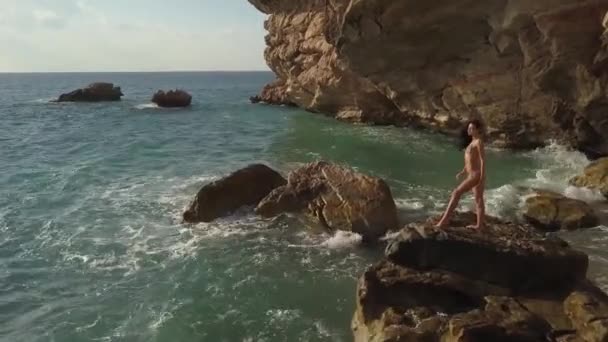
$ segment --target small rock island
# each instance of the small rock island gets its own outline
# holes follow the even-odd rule
[[[160,107],[171,108],[183,107],[187,107],[191,105],[192,97],[190,94],[182,90],[177,89],[175,90],[170,90],[166,92],[162,90],[157,91],[152,98],[152,102],[156,104]]]
[[[77,89],[68,93],[61,94],[55,102],[91,102],[114,101],[120,101],[123,94],[120,87],[116,87],[113,83],[96,82],[98,83],[93,83],[84,88]]]

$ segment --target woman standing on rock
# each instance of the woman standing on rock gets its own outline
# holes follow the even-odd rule
[[[464,168],[461,172],[457,174],[457,180],[466,175],[466,179],[453,191],[447,208],[444,214],[436,225],[438,227],[446,227],[449,223],[450,219],[462,196],[469,191],[473,190],[476,206],[477,222],[474,228],[482,230],[484,226],[485,210],[484,190],[485,184],[485,152],[482,138],[483,128],[481,121],[477,120],[470,120],[461,132],[461,148],[465,150],[465,154],[464,158],[465,164]]]

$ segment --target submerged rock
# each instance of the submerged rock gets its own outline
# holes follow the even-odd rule
[[[287,185],[277,188],[259,203],[256,212],[265,217],[272,217],[285,212],[297,213],[302,212],[317,221],[331,231],[340,230],[350,231],[360,234],[365,240],[372,241],[382,236],[389,230],[397,229],[398,223],[396,207],[389,187],[384,181],[378,178],[359,173],[349,168],[325,162],[315,162],[300,168],[290,173]]]
[[[221,179],[206,185],[201,189],[187,211],[183,215],[184,222],[210,222],[216,219],[227,215],[244,206],[254,206],[274,189],[285,184],[286,180],[277,172],[267,166],[260,164],[254,164],[239,170]]]
[[[598,190],[608,199],[608,158],[603,158],[595,161],[586,167],[582,175],[577,176],[573,178],[570,182],[570,184],[579,187],[586,187],[592,189]]]
[[[191,106],[192,96],[185,91],[181,90],[170,90],[166,92],[162,90],[158,90],[152,97],[152,102],[156,104],[160,107],[172,108],[177,107],[186,107]]]
[[[544,231],[572,230],[584,228],[590,228],[598,225],[599,220],[592,207],[588,204],[582,201],[565,197],[559,194],[547,191],[537,191],[534,195],[526,199],[523,217],[531,224],[537,228]]]
[[[547,238],[527,226],[503,222],[489,217],[487,228],[482,232],[464,227],[474,221],[474,214],[458,214],[449,228],[436,229],[430,221],[407,225],[388,246],[385,260],[367,270],[358,282],[356,310],[352,323],[355,341],[460,341],[475,342],[498,341],[602,341],[608,340],[608,297],[585,279],[589,260],[586,255],[573,249],[564,241],[556,237]]]
[[[498,145],[515,148],[527,148],[542,145],[549,139],[564,141],[593,157],[608,155],[608,121],[604,119],[608,108],[608,34],[602,22],[608,9],[608,1],[554,0],[517,1],[491,0],[481,1],[453,0],[447,7],[444,1],[316,0],[291,1],[281,0],[248,0],[257,8],[268,15],[265,59],[278,78],[261,91],[262,101],[281,104],[291,103],[311,111],[327,113],[343,120],[376,124],[414,124],[449,133],[469,116],[481,116],[488,126],[488,138]]]
[[[116,87],[111,83],[93,83],[85,88],[75,90],[71,92],[60,95],[56,102],[89,102],[112,101],[120,101],[123,94],[120,87]]]
[[[262,102],[262,100],[260,96],[256,95],[255,96],[251,96],[249,99],[252,104],[256,104]]]

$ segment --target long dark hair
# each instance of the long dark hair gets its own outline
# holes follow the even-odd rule
[[[483,134],[483,125],[480,119],[473,119],[468,121],[467,121],[460,131],[460,137],[458,145],[461,150],[463,150],[467,148],[472,141],[473,138],[468,134],[468,128],[471,124],[476,127],[479,132]]]

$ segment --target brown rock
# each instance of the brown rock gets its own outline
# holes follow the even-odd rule
[[[244,206],[254,206],[274,189],[285,184],[286,180],[278,173],[265,165],[258,164],[254,164],[239,170],[219,180],[206,185],[199,191],[189,208],[183,215],[184,222],[209,222],[227,215]]]
[[[608,299],[606,295],[592,286],[587,286],[587,288],[575,291],[568,296],[564,302],[564,309],[576,329],[584,341],[608,341],[608,316],[605,315],[608,313]]]
[[[116,87],[111,83],[93,83],[84,88],[75,90],[71,92],[63,94],[57,99],[57,102],[90,102],[113,101],[120,101],[123,94],[121,91],[120,87]]]
[[[570,182],[570,184],[579,187],[585,187],[601,191],[604,196],[608,199],[608,158],[603,158],[597,160],[593,162],[585,168],[583,174],[573,178]]]
[[[326,113],[347,121],[397,125],[412,124],[450,133],[460,122],[471,116],[480,116],[487,124],[492,142],[506,147],[523,148],[539,146],[549,139],[562,140],[594,157],[608,155],[608,121],[604,119],[608,108],[607,86],[608,82],[608,37],[602,24],[608,5],[607,0],[551,0],[517,1],[492,0],[471,2],[464,0],[427,2],[416,0],[391,1],[371,0],[317,0],[295,1],[273,0],[248,0],[259,9],[268,14],[265,59],[278,78],[265,92],[269,103],[291,103],[314,112]]]
[[[574,251],[563,241],[557,238],[547,239],[529,227],[503,222],[489,217],[487,230],[482,233],[461,226],[473,221],[473,214],[455,216],[455,224],[441,232],[432,227],[431,222],[408,225],[386,251],[388,259],[368,269],[358,282],[356,310],[351,324],[356,342],[414,341],[445,342],[530,341],[606,341],[608,311],[608,297],[585,279],[587,260],[585,255]],[[559,269],[560,259],[564,268]]]
[[[519,293],[532,293],[545,290],[548,282],[555,287],[559,285],[571,287],[585,277],[588,264],[587,256],[568,247],[566,243],[559,239],[549,239],[532,231],[532,228],[512,223],[503,223],[495,219],[488,219],[487,228],[483,231],[464,228],[468,221],[456,218],[449,228],[439,229],[429,222],[423,224],[415,223],[406,226],[388,246],[386,252],[387,258],[397,264],[407,267],[424,270],[442,269],[507,288]]]
[[[289,100],[285,94],[287,93],[287,87],[284,83],[280,81],[276,81],[276,82],[266,85],[261,92],[261,94],[250,99],[252,103],[256,103],[263,102],[269,104],[290,106],[295,106],[295,104]]]
[[[158,90],[153,96],[151,101],[161,107],[165,107],[169,108],[174,107],[186,107],[191,106],[192,96],[186,92],[182,90],[170,90],[166,92],[162,90]]]
[[[344,230],[359,233],[367,240],[374,240],[382,236],[389,230],[396,229],[398,225],[398,221],[395,204],[389,187],[383,180],[356,172],[352,169],[324,162],[318,162],[309,164],[290,173],[287,185],[277,188],[259,203],[256,212],[265,217],[271,217],[286,212],[298,213],[303,212],[317,221],[330,230]]]
[[[545,191],[541,191],[526,199],[523,217],[531,224],[542,231],[572,230],[597,226],[599,221],[593,209],[586,203],[582,201],[565,197],[556,193]]]

